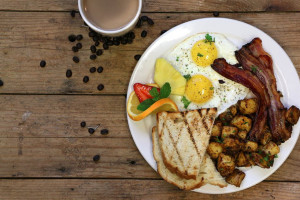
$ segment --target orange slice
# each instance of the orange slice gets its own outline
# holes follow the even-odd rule
[[[168,98],[161,99],[156,102],[150,106],[147,110],[143,111],[138,110],[137,107],[140,103],[137,96],[133,90],[128,99],[127,106],[127,112],[129,116],[132,120],[137,121],[141,120],[148,116],[148,115],[157,113],[163,111],[178,111],[177,105],[170,99]]]

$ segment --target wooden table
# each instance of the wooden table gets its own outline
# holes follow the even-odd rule
[[[91,40],[88,36],[88,31],[78,13],[74,19],[70,15],[70,11],[77,8],[77,0],[37,0],[33,1],[19,0],[0,0],[0,78],[4,83],[0,90],[0,199],[155,199],[300,199],[300,146],[299,142],[285,163],[268,179],[257,185],[241,192],[223,195],[208,195],[182,191],[164,181],[160,177],[146,162],[140,154],[131,137],[127,123],[125,107],[126,94],[129,80],[136,63],[133,55],[140,54],[159,36],[161,31],[190,20],[207,17],[213,17],[213,11],[220,11],[220,17],[236,19],[256,26],[274,38],[286,51],[300,74],[300,2],[296,0],[281,1],[277,0],[231,0],[227,1],[217,0],[183,0],[179,1],[169,0],[144,0],[143,13],[155,20],[155,25],[151,27],[147,25],[134,30],[136,37],[133,44],[111,48],[94,61],[89,60]],[[83,49],[76,53],[70,51],[73,44],[68,41],[69,34],[83,34]],[[80,121],[86,121],[88,126],[101,125],[92,136],[86,128],[80,128]],[[102,65],[104,69],[103,73],[90,73],[88,68]],[[65,74],[67,69],[72,69],[74,75],[68,79]],[[147,38],[140,38],[141,30],[148,30]],[[72,61],[73,55],[78,55],[81,61],[77,64]],[[109,129],[109,135],[100,135],[100,129]],[[101,83],[105,86],[104,91],[98,91],[96,86]],[[91,78],[85,85],[82,79],[85,74]],[[44,69],[39,66],[42,59],[48,63]],[[99,162],[94,162],[93,157],[99,154],[101,157]]]

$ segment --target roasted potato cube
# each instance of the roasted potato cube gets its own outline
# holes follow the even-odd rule
[[[224,139],[223,142],[224,151],[230,154],[237,152],[243,147],[243,144],[237,139],[228,137]]]
[[[210,156],[213,159],[217,159],[220,153],[222,153],[223,149],[222,145],[220,143],[214,142],[212,142],[208,145],[207,152]]]
[[[239,130],[243,130],[247,131],[247,133],[249,132],[252,126],[252,120],[249,118],[245,116],[236,116],[232,119],[231,124],[231,125],[236,126]]]
[[[251,141],[247,141],[244,147],[244,151],[249,152],[254,152],[258,150],[258,144],[255,142]]]
[[[245,140],[247,136],[247,131],[243,130],[241,130],[238,132],[238,136],[242,139]]]
[[[237,114],[237,105],[232,105],[232,106],[228,108],[231,114],[234,116]]]
[[[255,164],[258,166],[262,167],[263,168],[268,168],[270,167],[269,158],[268,156],[262,157],[264,156],[258,153],[255,152],[250,154],[252,155],[250,156]]]
[[[239,170],[240,169],[236,169],[233,171],[234,172],[225,178],[227,179],[225,179],[227,183],[234,185],[237,187],[240,187],[241,183],[245,177],[245,173]]]
[[[293,106],[291,106],[287,111],[285,115],[286,116],[286,120],[293,125],[297,123],[300,115],[300,111],[297,107]]]
[[[261,139],[260,138],[260,142],[262,145],[266,145],[270,140],[271,142],[272,136],[272,135],[269,129],[270,128],[266,126],[264,132],[264,133]]]
[[[225,137],[233,136],[237,135],[238,131],[239,130],[235,127],[231,126],[223,126],[222,131],[222,138],[227,138]]]
[[[251,155],[253,154],[249,153],[244,153],[245,157],[246,157],[248,162],[246,166],[249,167],[255,165],[255,162],[253,160]]]
[[[256,98],[250,98],[252,99],[248,99],[240,100],[238,103],[238,107],[241,114],[252,114],[256,112],[258,108],[258,103]]]
[[[221,120],[223,124],[225,124],[231,121],[233,118],[237,113],[237,107],[238,106],[234,105],[232,106],[227,109],[222,113],[219,115],[219,119]]]
[[[218,158],[217,167],[217,168],[221,175],[225,177],[232,173],[234,171],[235,167],[235,165],[234,158],[230,156],[223,153],[221,153]]]
[[[244,153],[245,152],[239,152],[239,153],[236,159],[236,165],[239,167],[247,166],[248,165],[248,161]]]
[[[269,143],[264,146],[263,145],[262,151],[263,151],[267,154],[272,156],[278,154],[280,151],[280,149],[278,145],[271,141]]]
[[[220,122],[216,122],[218,123],[214,124],[212,129],[211,136],[216,136],[217,137],[221,135],[222,127],[222,123]]]

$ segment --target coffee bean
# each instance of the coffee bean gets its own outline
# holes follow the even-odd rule
[[[76,36],[76,40],[79,41],[83,39],[83,36],[81,34]]]
[[[103,45],[103,49],[107,50],[109,47],[107,43],[104,43]]]
[[[166,32],[168,31],[166,30],[162,30],[160,34],[161,35],[165,33]]]
[[[97,69],[98,74],[99,73],[102,73],[103,71],[103,67],[101,66],[100,65]]]
[[[141,33],[141,37],[146,37],[147,35],[147,31],[143,30]]]
[[[100,155],[95,155],[93,158],[94,163],[95,162],[98,162],[100,159]]]
[[[103,53],[102,49],[98,49],[96,52],[97,57],[98,56],[101,56]]]
[[[150,18],[147,19],[148,24],[152,26],[153,24],[154,26],[154,21]]]
[[[74,42],[76,40],[76,36],[73,34],[71,35],[69,35],[68,38],[70,42]]]
[[[4,83],[0,78],[0,87],[4,85]]]
[[[109,133],[108,129],[102,129],[100,133],[103,135],[107,135]]]
[[[72,72],[69,68],[66,72],[66,77],[69,78],[72,76]]]
[[[76,13],[75,9],[74,11],[73,9],[70,13],[71,17],[73,17],[74,18]]]
[[[106,43],[110,46],[114,45],[113,44],[113,41],[111,40],[110,40]]]
[[[146,16],[142,16],[141,19],[143,21],[147,21],[148,19],[148,17]]]
[[[114,40],[113,43],[115,46],[119,46],[120,45],[120,41],[116,40]]]
[[[218,17],[219,16],[219,12],[213,12],[213,16],[216,17]]]
[[[83,81],[85,83],[87,83],[89,81],[89,77],[88,76],[84,76]]]
[[[90,48],[91,52],[94,53],[96,52],[96,48],[93,44]]]
[[[224,84],[226,82],[223,80],[218,80],[220,84]]]
[[[75,46],[73,46],[72,49],[73,52],[78,52],[78,48]]]
[[[100,42],[98,41],[96,41],[94,45],[97,46],[99,46]]]
[[[125,45],[126,43],[127,45],[128,40],[125,38],[124,37],[121,41],[121,44]]]
[[[94,42],[99,41],[99,37],[98,36],[94,36],[93,39]]]
[[[90,31],[89,33],[89,37],[93,37],[97,35],[96,34],[94,31]]]
[[[133,42],[133,41],[130,37],[128,40],[128,44],[132,44]]]
[[[88,131],[91,135],[92,134],[95,132],[95,129],[93,128],[89,128]]]
[[[99,91],[103,90],[104,89],[104,85],[103,84],[99,84],[97,88]]]
[[[136,25],[136,28],[140,28],[142,24],[142,21],[140,17]]]
[[[95,73],[96,71],[96,67],[91,67],[89,71],[91,72],[89,73]]]
[[[140,55],[135,55],[134,57],[137,62],[140,58],[142,56]]]
[[[76,56],[74,56],[73,59],[74,62],[77,63],[81,60]]]
[[[86,122],[84,121],[83,120],[80,124],[81,127],[85,127],[86,126]]]
[[[130,32],[129,35],[129,36],[131,39],[135,39],[135,33],[134,32]]]
[[[79,50],[80,49],[82,48],[82,44],[81,43],[77,43],[76,46]]]
[[[91,56],[90,54],[90,59],[93,60],[94,60],[98,57],[94,54],[92,54]]]
[[[42,68],[46,66],[46,61],[42,60],[41,62],[40,60],[40,67],[42,67]]]

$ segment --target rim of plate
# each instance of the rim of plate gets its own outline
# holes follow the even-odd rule
[[[220,23],[222,22],[229,23],[234,26],[236,25],[243,26],[253,31],[258,33],[268,39],[276,46],[276,49],[280,50],[283,58],[284,56],[289,65],[293,66],[290,70],[298,79],[298,83],[294,83],[294,91],[300,91],[300,82],[298,74],[289,56],[287,54],[277,42],[270,36],[263,31],[250,24],[238,20],[227,18],[216,18],[210,17],[208,18],[202,18],[189,21],[178,25],[172,28],[152,42],[152,44],[148,47],[139,60],[136,65],[132,73],[129,83],[127,91],[126,106],[127,104],[128,98],[131,92],[133,91],[132,86],[134,79],[141,64],[144,59],[147,58],[153,49],[159,42],[164,40],[168,38],[168,36],[178,29],[182,28],[192,23],[203,23],[207,22],[214,23]],[[236,188],[235,190],[215,192],[207,192],[202,190],[203,187],[193,190],[193,191],[201,193],[210,194],[224,194],[236,192],[249,188],[261,182],[267,178],[275,172],[286,160],[290,154],[293,150],[297,142],[299,136],[300,124],[300,119],[297,124],[293,127],[293,132],[292,137],[288,141],[293,138],[292,144],[286,154],[285,158],[281,159],[279,165],[275,167],[269,168],[267,174],[259,178],[259,181],[255,181],[247,186],[243,187]],[[138,143],[137,138],[132,132],[133,128],[133,121],[129,117],[127,113],[127,120],[131,135],[134,141],[136,146],[143,157],[150,166],[156,171],[158,170],[150,162],[149,158],[147,158],[141,150]],[[187,38],[198,33],[205,32],[210,32],[210,31],[202,31],[200,27],[198,32],[188,35],[184,38]],[[299,129],[297,133],[295,133],[296,126],[297,125],[297,129]],[[173,46],[177,45],[179,43],[175,43]],[[218,189],[224,189],[223,187]],[[212,33],[216,31],[211,31]],[[226,32],[224,35],[226,36]],[[171,49],[172,47],[168,48]]]

